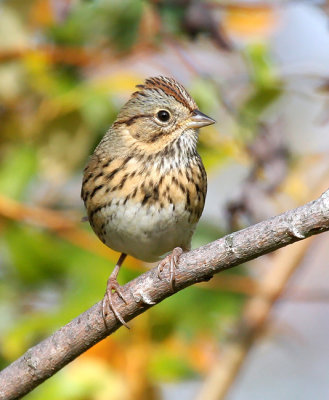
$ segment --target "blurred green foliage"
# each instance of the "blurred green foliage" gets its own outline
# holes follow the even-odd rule
[[[274,103],[282,93],[282,84],[278,75],[275,71],[274,64],[270,58],[267,47],[265,43],[255,43],[246,47],[244,55],[247,61],[247,65],[249,66],[249,74],[252,85],[252,89],[247,101],[243,103],[240,112],[240,120],[244,129],[242,131],[252,140],[258,132],[257,128],[262,119],[262,115],[270,105]]]
[[[77,5],[61,23],[51,25],[45,32],[48,39],[59,45],[71,46],[84,45],[90,46],[109,45],[113,47],[119,52],[124,52],[130,49],[136,40],[144,2],[140,0],[116,0],[109,2],[104,0],[98,1],[84,1]]]

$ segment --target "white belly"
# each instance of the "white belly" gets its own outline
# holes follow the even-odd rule
[[[99,212],[106,221],[104,240],[109,247],[116,251],[126,253],[144,261],[151,262],[159,260],[161,256],[170,251],[176,247],[181,247],[185,250],[190,248],[190,243],[196,224],[188,223],[189,215],[183,203],[176,205],[174,212],[172,203],[166,208],[160,209],[152,205],[146,207],[140,204],[129,200],[124,206],[120,200],[118,203],[114,200],[110,206],[104,208]]]

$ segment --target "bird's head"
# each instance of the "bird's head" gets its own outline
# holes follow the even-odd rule
[[[152,151],[160,150],[183,135],[192,143],[196,144],[198,128],[213,124],[215,121],[198,110],[197,105],[182,85],[172,78],[160,76],[147,79],[143,85],[137,85],[138,90],[134,92],[128,102],[124,105],[119,114],[113,128],[122,132],[123,135],[131,137],[135,143],[145,151],[149,149]]]

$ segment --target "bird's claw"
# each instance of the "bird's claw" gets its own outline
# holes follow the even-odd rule
[[[103,299],[102,306],[102,314],[105,325],[107,328],[106,317],[108,314],[108,309],[110,309],[118,320],[120,321],[122,325],[129,329],[129,327],[120,314],[116,308],[113,303],[113,294],[116,293],[123,300],[126,305],[127,303],[126,299],[125,299],[120,286],[116,279],[116,278],[110,276],[110,278],[108,279],[106,291]]]
[[[173,249],[172,253],[171,253],[164,258],[158,265],[158,271],[157,275],[160,280],[162,279],[161,275],[165,266],[169,263],[169,270],[170,278],[169,280],[172,290],[174,290],[175,276],[175,270],[178,266],[179,257],[180,257],[183,252],[182,248],[178,247],[177,247]]]

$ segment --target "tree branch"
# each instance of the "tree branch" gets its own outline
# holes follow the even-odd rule
[[[184,254],[180,258],[176,275],[175,292],[179,291],[195,283],[208,280],[216,273],[235,266],[310,236],[329,230],[329,189],[320,198],[303,206],[226,236],[202,247]],[[121,326],[112,313],[108,317],[106,330],[102,317],[102,305],[100,301],[88,310],[60,329],[51,336],[30,349],[21,357],[10,365],[0,373],[0,400],[10,400],[19,399],[89,348],[116,330]],[[157,274],[157,268],[153,268],[125,285],[122,290],[128,304],[123,303],[116,295],[115,303],[120,313],[127,322],[173,294],[168,281],[168,271],[165,271],[164,277],[160,280]]]

